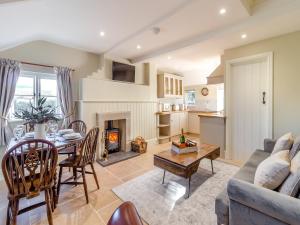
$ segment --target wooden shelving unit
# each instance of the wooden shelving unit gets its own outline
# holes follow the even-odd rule
[[[164,114],[158,113],[156,114],[157,116],[157,137],[159,144],[168,142],[171,140],[170,133],[170,114]]]

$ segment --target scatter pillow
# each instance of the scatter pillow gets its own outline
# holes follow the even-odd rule
[[[280,186],[282,183],[287,177],[289,175],[290,169],[289,150],[283,150],[278,152],[271,155],[259,164],[256,171],[254,179],[254,184],[260,186],[273,190]]]
[[[274,154],[280,151],[285,150],[290,150],[293,143],[293,140],[292,133],[288,133],[282,136],[277,140],[275,145],[271,154]]]
[[[300,152],[298,152],[291,161],[290,173],[286,180],[283,183],[279,189],[279,192],[290,196],[295,197],[299,190],[300,186]]]
[[[300,148],[300,136],[298,136],[294,141],[293,145],[290,151],[290,159],[292,160],[297,153],[299,152]]]

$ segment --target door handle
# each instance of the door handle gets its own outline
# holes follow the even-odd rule
[[[266,97],[266,92],[264,92],[262,93],[263,97],[262,103],[265,104],[266,104],[265,95]]]

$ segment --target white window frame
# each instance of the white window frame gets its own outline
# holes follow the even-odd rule
[[[57,102],[59,102],[58,91],[57,84],[56,87],[56,91],[57,95],[56,96],[52,95],[41,95],[41,81],[42,79],[55,80],[57,81],[57,77],[56,74],[47,73],[39,72],[35,72],[31,71],[21,70],[19,78],[20,77],[28,77],[33,78],[33,95],[23,95],[15,94],[15,96],[29,97],[33,97],[33,105],[36,106],[39,98],[42,97],[55,97],[57,98]],[[10,109],[9,116],[9,121],[20,121],[20,119],[15,118],[12,114],[11,110]],[[60,113],[60,108],[58,108],[58,109]]]
[[[196,104],[196,90],[185,90],[185,97],[184,95],[186,105],[189,106],[195,106]],[[194,104],[190,104],[186,101],[187,97],[186,95],[190,94],[188,93],[190,92],[194,92],[195,96],[195,100]]]

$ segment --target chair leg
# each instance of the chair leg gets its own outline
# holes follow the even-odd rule
[[[60,191],[61,181],[62,175],[63,167],[60,167],[59,174],[58,184],[57,189],[57,196],[56,197],[58,202]]]
[[[53,188],[52,188],[48,191],[50,191],[50,198],[51,202],[50,200],[51,204],[51,209],[53,213],[55,208],[54,206],[55,196],[54,198],[53,192]]]
[[[6,221],[6,225],[10,225],[11,217],[10,218],[11,206],[11,202],[9,201],[7,208],[7,214]]]
[[[71,169],[71,168],[69,167],[68,169],[70,173]],[[68,158],[70,158],[70,154],[68,154]]]
[[[12,225],[17,225],[17,219],[18,211],[18,207],[19,201],[17,200],[15,200],[11,202],[11,207],[12,217],[11,219]]]
[[[83,182],[85,194],[87,205],[89,202],[87,187],[86,179],[85,174],[85,167],[82,167],[82,172]]]
[[[97,187],[98,190],[100,188],[99,185],[96,173],[94,168],[93,163],[90,164],[92,169],[93,174]]]
[[[49,225],[53,225],[52,210],[51,204],[51,200],[49,190],[45,190],[45,198],[47,210],[47,216]]]
[[[75,167],[73,167],[73,171],[74,181],[77,182],[77,168]],[[77,186],[77,184],[74,185]]]

